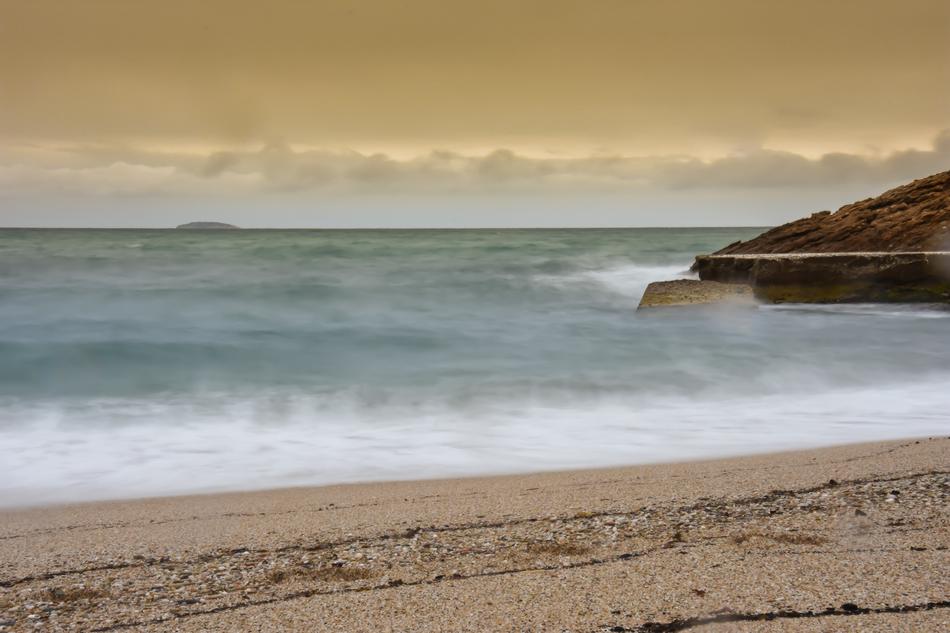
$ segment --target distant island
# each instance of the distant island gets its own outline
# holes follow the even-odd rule
[[[183,224],[177,226],[176,229],[239,229],[240,227],[231,224],[219,222],[200,221]]]

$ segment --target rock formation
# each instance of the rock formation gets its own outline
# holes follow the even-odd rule
[[[890,190],[877,197],[849,204],[835,212],[823,211],[770,230],[748,241],[734,243],[710,255],[698,255],[692,269],[703,283],[748,284],[757,299],[772,302],[828,303],[833,302],[950,302],[950,171],[945,171]],[[672,305],[710,302],[709,286],[681,286],[657,287],[649,301]]]
[[[823,211],[772,229],[748,241],[733,243],[713,254],[720,255],[737,254],[942,251],[950,249],[950,171],[945,171],[890,190],[876,197],[845,205],[835,212]]]

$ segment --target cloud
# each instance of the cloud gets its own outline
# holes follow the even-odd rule
[[[825,154],[816,159],[810,159],[790,152],[766,150],[758,150],[707,162],[691,160],[670,165],[659,174],[656,182],[675,189],[710,188],[752,188],[818,186],[854,183],[894,182],[918,178],[950,168],[950,131],[945,130],[937,136],[931,149],[898,151],[885,156],[866,156],[836,152]]]
[[[213,181],[180,171],[176,166],[151,166],[121,162],[116,162],[110,165],[79,168],[39,168],[22,165],[0,166],[0,191],[6,196],[29,195],[70,195],[119,197],[124,196],[200,195],[252,193],[260,190],[260,176],[251,174],[241,175],[230,173]]]
[[[929,150],[910,149],[883,155],[829,153],[813,159],[787,151],[756,149],[705,161],[694,157],[599,155],[575,158],[526,156],[504,148],[478,156],[438,149],[413,158],[398,159],[385,154],[350,151],[296,150],[284,142],[273,142],[254,150],[213,151],[204,154],[151,152],[141,148],[89,146],[43,151],[32,148],[0,157],[0,186],[7,195],[58,193],[94,195],[239,195],[299,192],[370,193],[477,193],[534,191],[547,192],[570,191],[623,192],[675,190],[728,190],[832,186],[855,183],[886,184],[912,179],[950,168],[950,129],[938,134]]]

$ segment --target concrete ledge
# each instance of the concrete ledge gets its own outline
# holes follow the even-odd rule
[[[891,253],[818,253],[719,255],[697,256],[695,267],[702,281],[750,284],[757,298],[771,302],[833,303],[838,302],[950,302],[950,252],[895,252]]]
[[[736,284],[707,281],[680,279],[672,281],[654,282],[649,284],[640,302],[638,309],[656,307],[719,304],[724,303],[738,305],[754,305],[754,301],[751,287],[746,284]]]

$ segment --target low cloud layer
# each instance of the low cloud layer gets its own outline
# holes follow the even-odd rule
[[[759,149],[708,160],[682,156],[648,156],[598,155],[576,158],[530,157],[504,148],[476,156],[438,149],[413,158],[399,159],[384,154],[349,151],[296,151],[286,144],[273,143],[254,150],[201,153],[170,153],[124,147],[84,146],[53,150],[26,148],[0,156],[0,188],[6,196],[63,194],[97,196],[154,196],[187,195],[218,196],[271,195],[290,192],[335,193],[489,194],[495,192],[622,192],[686,190],[722,190],[835,186],[845,184],[883,184],[908,180],[950,168],[950,129],[938,134],[929,150],[912,149],[881,155],[830,153],[813,159],[787,151]]]

